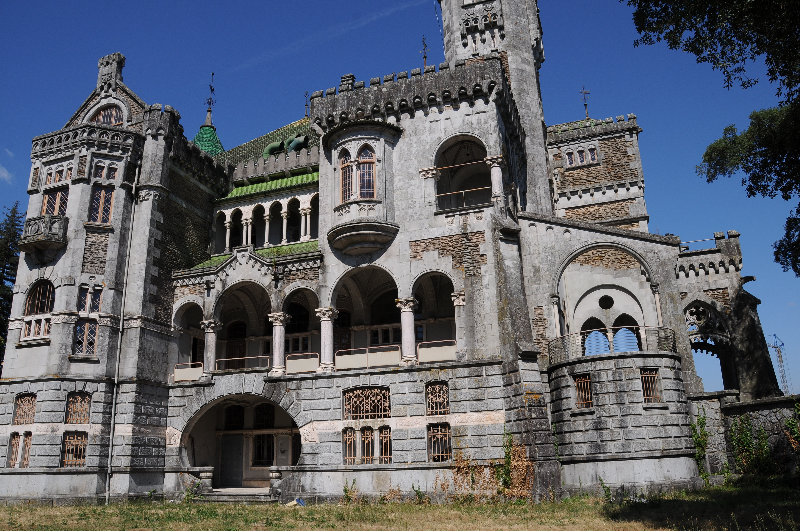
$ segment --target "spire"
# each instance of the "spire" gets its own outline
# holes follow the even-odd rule
[[[204,123],[192,142],[208,154],[213,157],[225,151],[217,135],[215,127],[212,122],[212,108],[215,103],[213,81],[214,74],[212,71],[212,80],[209,86],[210,90],[210,96],[206,101],[207,107],[207,115]]]

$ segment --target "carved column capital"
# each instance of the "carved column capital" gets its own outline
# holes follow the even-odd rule
[[[337,309],[330,307],[324,308],[317,308],[315,311],[317,316],[323,321],[331,321],[336,319],[339,313]]]
[[[410,298],[396,299],[396,306],[403,312],[412,312],[417,306],[417,301],[412,297]]]
[[[559,295],[555,294],[552,294],[550,298],[551,298],[551,304],[558,307],[560,299]]]
[[[268,318],[273,325],[277,325],[284,326],[291,320],[290,314],[279,312],[268,314]]]
[[[505,167],[505,162],[503,156],[499,155],[495,156],[488,156],[484,159],[487,164],[490,168],[496,167],[503,168]]]
[[[454,306],[465,306],[465,293],[462,289],[462,291],[454,292],[450,296]]]
[[[281,217],[284,219],[288,219],[289,214],[288,210],[286,211],[281,212]]]
[[[441,172],[435,167],[425,168],[419,170],[420,176],[424,179],[433,178],[438,181],[441,176]]]
[[[214,320],[208,320],[206,321],[201,321],[201,328],[204,332],[209,333],[215,333],[219,331],[222,327],[222,323],[218,321]]]
[[[655,294],[658,294],[659,292],[659,283],[654,282],[650,284],[651,291]]]
[[[232,224],[230,220],[224,222],[224,225],[226,229],[230,229]]]

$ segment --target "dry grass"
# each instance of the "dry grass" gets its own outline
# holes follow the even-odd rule
[[[414,494],[393,492],[387,499],[404,501],[299,507],[226,505],[216,504],[129,503],[102,507],[87,506],[67,507],[19,506],[0,507],[0,530],[149,530],[248,530],[291,529],[300,530],[323,529],[365,530],[486,531],[497,529],[522,530],[586,531],[596,529],[614,531],[672,529],[681,530],[742,529],[770,529],[787,530],[800,529],[794,522],[800,522],[800,490],[784,483],[763,483],[732,487],[721,487],[686,493],[679,492],[642,501],[610,504],[599,498],[577,497],[554,503],[533,504],[522,501],[510,503],[492,502],[419,505],[411,502]]]

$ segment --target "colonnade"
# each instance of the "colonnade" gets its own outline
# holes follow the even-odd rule
[[[302,242],[311,240],[311,220],[312,208],[307,208],[299,209],[298,213],[301,217],[301,227],[300,236],[298,241]],[[242,241],[243,246],[253,245],[256,236],[251,228],[255,219],[255,215],[248,218],[243,217],[241,221],[243,234]],[[278,213],[282,219],[282,234],[281,245],[289,243],[288,226],[288,220],[290,213],[288,210]],[[268,212],[262,216],[264,221],[264,230],[263,239],[265,247],[270,246],[269,239],[271,215]],[[225,253],[231,252],[231,230],[233,222],[228,218],[224,224],[226,232],[225,239]]]

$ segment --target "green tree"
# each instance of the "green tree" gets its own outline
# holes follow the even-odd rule
[[[777,86],[777,95],[782,98],[779,107],[754,111],[750,116],[750,126],[740,134],[733,124],[725,128],[722,137],[707,147],[697,173],[709,182],[741,172],[748,196],[782,197],[785,201],[800,197],[800,113],[800,23],[800,0],[627,0],[627,4],[634,8],[633,19],[640,36],[633,45],[651,45],[663,41],[672,49],[694,54],[699,63],[706,63],[723,74],[725,87],[730,88],[736,84],[746,89],[758,83],[759,78],[748,75],[748,69],[762,59],[766,66],[769,81]],[[786,271],[791,270],[800,277],[800,204],[787,217],[784,237],[774,244],[775,261]]]
[[[19,203],[15,202],[11,208],[6,208],[5,217],[0,223],[0,362],[1,364],[5,350],[13,293],[19,259],[19,241],[21,236],[24,219],[24,213],[19,211]]]

